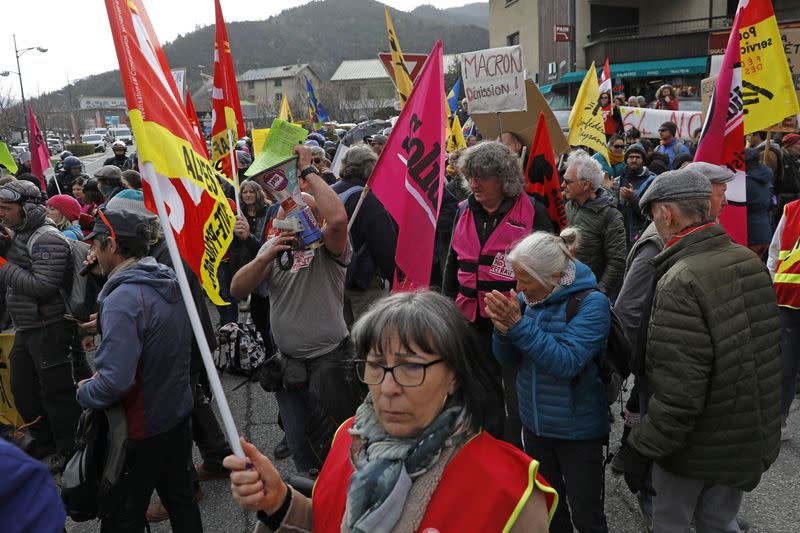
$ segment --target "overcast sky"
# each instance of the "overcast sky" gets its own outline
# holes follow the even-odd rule
[[[66,86],[67,81],[110,70],[118,67],[104,2],[100,0],[3,0],[3,30],[0,34],[0,71],[9,70],[17,71],[12,33],[16,34],[18,49],[39,46],[49,49],[45,54],[32,49],[21,56],[20,62],[26,98]],[[157,35],[162,44],[191,31],[196,27],[214,24],[214,0],[143,0]],[[265,1],[241,0],[221,0],[225,21],[263,20],[286,9],[307,3],[309,0],[275,0]],[[435,4],[440,8],[463,5],[473,0],[384,0],[393,8],[408,11],[421,4]],[[7,77],[0,77],[0,93],[5,94],[10,90],[13,98],[19,98],[19,78],[13,73]]]

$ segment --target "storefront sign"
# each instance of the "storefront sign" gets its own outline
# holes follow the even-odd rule
[[[640,131],[642,138],[659,138],[658,128],[665,122],[670,121],[676,124],[677,128],[676,137],[683,139],[691,139],[693,131],[703,126],[702,114],[698,111],[673,111],[644,108],[620,106],[620,110],[623,121],[623,126],[627,130],[633,127]]]
[[[554,42],[572,42],[572,32],[573,28],[569,25],[554,25]]]

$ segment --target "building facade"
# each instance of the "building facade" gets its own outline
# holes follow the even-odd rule
[[[253,69],[249,70],[237,77],[237,83],[240,99],[248,101],[269,109],[273,108],[277,109],[285,95],[290,104],[305,101],[306,97],[306,90],[305,77],[309,79],[315,88],[319,86],[320,80],[318,76],[308,64],[296,64],[283,66]]]

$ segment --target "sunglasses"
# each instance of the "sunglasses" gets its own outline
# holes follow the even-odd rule
[[[612,147],[615,149],[624,149],[625,145],[623,144],[614,144]]]
[[[659,128],[658,130],[659,132],[670,131],[667,128]]]

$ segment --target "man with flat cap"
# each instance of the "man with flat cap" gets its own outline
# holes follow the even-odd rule
[[[108,279],[98,297],[98,330],[102,339],[95,355],[96,375],[78,384],[77,401],[83,408],[104,409],[121,402],[125,409],[128,438],[121,503],[102,520],[101,531],[142,531],[146,522],[145,515],[153,489],[157,490],[169,514],[173,532],[202,532],[201,519],[192,482],[191,467],[192,432],[190,418],[193,402],[190,384],[190,364],[191,330],[174,271],[148,256],[151,225],[141,214],[126,210],[100,209],[93,230],[86,240],[92,240],[100,270]]]
[[[732,243],[724,229],[708,219],[712,186],[703,174],[687,168],[659,175],[640,200],[641,209],[652,218],[657,231],[666,248],[651,260],[657,281],[644,357],[649,391],[646,413],[627,439],[631,450],[626,467],[626,478],[633,487],[642,487],[647,470],[647,459],[652,460],[653,512],[654,531],[688,531],[692,521],[698,531],[740,531],[735,519],[745,491],[753,490],[779,453],[781,380],[780,327],[777,304],[769,275],[762,261],[747,248]]]
[[[124,189],[122,182],[122,172],[119,167],[112,165],[107,165],[100,168],[93,176],[97,180],[98,186],[106,201],[100,206],[103,207],[115,196]]]
[[[688,164],[685,168],[698,172],[706,177],[709,181],[711,185],[710,212],[708,217],[710,221],[718,222],[719,216],[724,208],[727,204],[726,192],[728,183],[733,180],[735,176],[734,172],[727,167],[705,162],[693,162]]]

